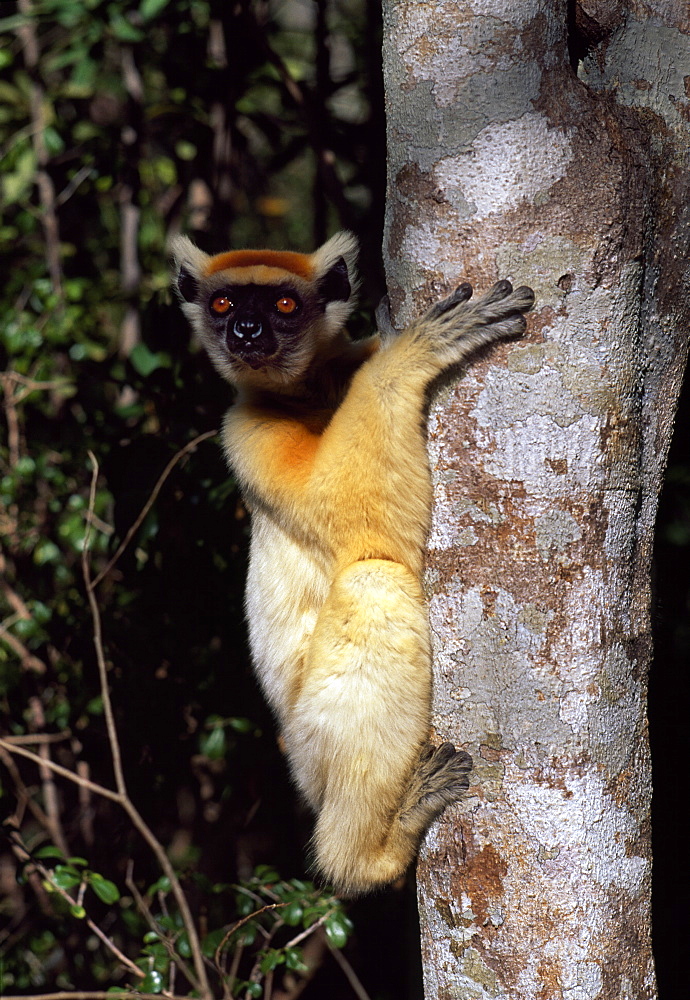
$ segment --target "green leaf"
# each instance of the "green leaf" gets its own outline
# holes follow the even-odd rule
[[[228,720],[229,727],[237,732],[242,733],[247,733],[254,732],[256,728],[255,723],[248,719],[241,717],[234,717]]]
[[[112,32],[118,40],[125,42],[138,42],[145,39],[145,33],[130,23],[127,19],[117,12],[113,12],[111,16],[110,25]]]
[[[224,756],[226,748],[226,739],[224,729],[220,726],[216,726],[208,733],[203,733],[200,738],[200,750],[202,754],[212,760],[217,760]]]
[[[57,858],[63,860],[64,858],[64,854],[60,849],[53,845],[45,845],[34,852],[32,856],[39,859],[50,858]]]
[[[338,948],[342,948],[345,944],[347,940],[347,935],[340,925],[336,924],[329,924],[327,921],[325,925],[326,934],[330,944],[334,947]]]
[[[36,169],[36,158],[32,148],[28,147],[15,158],[14,169],[5,170],[2,176],[2,194],[5,201],[9,203],[15,203],[20,201],[25,193],[32,187]]]
[[[86,911],[83,906],[75,904],[70,906],[70,912],[75,918],[80,919],[84,919],[86,916]]]
[[[61,557],[61,552],[56,544],[48,540],[43,540],[38,544],[33,553],[33,560],[36,566],[41,566],[50,563],[54,563]]]
[[[257,998],[261,997],[263,992],[263,988],[261,984],[256,982],[246,983],[245,990],[246,994],[252,997]]]
[[[143,377],[147,377],[155,370],[162,367],[167,368],[171,367],[171,360],[169,355],[164,352],[152,353],[145,344],[140,341],[132,350],[129,357],[130,362],[137,372]]]
[[[161,875],[157,882],[154,882],[152,886],[149,886],[149,895],[152,896],[156,892],[170,892],[170,880],[167,875]]]
[[[65,867],[58,866],[54,871],[52,875],[52,882],[58,887],[66,891],[81,883],[81,876]]]
[[[219,928],[209,933],[202,939],[201,946],[202,951],[205,957],[213,958],[218,947],[224,939],[226,932],[226,928]]]
[[[152,970],[137,984],[137,991],[143,993],[147,992],[156,994],[161,993],[163,986],[163,976],[156,970]]]
[[[192,952],[188,937],[186,933],[182,933],[176,941],[176,947],[179,955],[185,958],[191,958]]]
[[[260,865],[256,867],[254,872],[255,878],[264,884],[274,883],[280,881],[280,876],[273,868],[267,865]]]
[[[238,893],[236,897],[236,906],[239,917],[245,917],[252,913],[256,907],[255,901],[250,896],[243,893]]]
[[[302,973],[308,971],[307,965],[303,962],[302,949],[294,947],[285,949],[285,958],[287,968],[293,971],[300,972]]]
[[[91,887],[101,901],[107,904],[112,904],[116,902],[120,899],[120,893],[118,888],[115,884],[96,873],[90,873],[87,879]]]
[[[260,970],[264,975],[269,972],[274,970],[279,965],[284,963],[285,959],[284,955],[280,950],[274,949],[268,949],[261,959],[260,964]]]
[[[300,902],[294,901],[282,910],[281,915],[284,922],[290,926],[296,926],[301,922],[304,912],[303,907]]]
[[[141,0],[139,8],[139,13],[144,20],[149,20],[157,16],[168,4],[170,0]]]
[[[326,934],[330,944],[334,947],[341,948],[345,945],[349,934],[352,929],[352,923],[344,913],[334,913],[324,923]]]

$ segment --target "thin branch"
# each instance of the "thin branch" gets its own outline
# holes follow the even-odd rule
[[[102,627],[100,613],[91,582],[89,560],[92,522],[87,517],[82,554],[82,567],[92,619],[94,632],[93,639],[97,660],[104,711],[117,790],[124,801],[127,796],[126,784],[122,767],[120,748],[110,696],[106,665],[102,641]],[[99,466],[94,454],[90,450],[88,453],[93,467],[88,508],[91,513],[94,508]]]
[[[217,435],[218,431],[214,429],[203,433],[190,441],[171,458],[156,483],[153,490],[136,519],[127,532],[123,540],[113,556],[106,566],[93,580],[88,586],[94,590],[98,585],[111,571],[123,554],[154,504],[163,485],[177,463],[184,457],[195,449],[201,442]]]
[[[70,730],[59,733],[36,733],[11,736],[9,735],[4,737],[5,742],[15,745],[24,745],[22,744],[34,745],[61,742],[71,738],[72,734]]]
[[[285,948],[294,947],[324,924],[327,919],[335,912],[335,908],[333,908],[327,912],[317,921],[311,925],[288,942],[285,946]]]
[[[326,939],[330,951],[343,972],[355,994],[359,1000],[372,1000],[366,991],[350,964],[340,950],[330,945]]]
[[[30,760],[39,766],[43,765],[50,768],[54,772],[81,786],[122,805],[123,801],[121,794],[80,776],[53,761],[44,761],[38,754],[26,749],[22,746],[16,745],[3,738],[0,738],[0,747],[12,754],[20,755]]]
[[[49,821],[47,815],[30,794],[10,753],[0,746],[0,758],[7,769],[14,783],[18,799],[15,815],[17,819],[17,825],[19,825],[23,808],[27,807],[41,826],[48,832],[49,828]]]
[[[8,448],[10,465],[13,469],[19,460],[20,454],[20,433],[15,394],[11,381],[9,373],[4,372],[0,375],[5,401],[5,407],[8,431]]]
[[[168,952],[170,958],[186,975],[190,982],[194,981],[194,976],[187,964],[181,958],[175,949],[174,943],[167,934],[160,926],[151,913],[150,909],[135,883],[133,877],[133,861],[129,859],[125,883],[130,891],[140,912],[153,932],[157,934]]]
[[[83,181],[96,172],[91,165],[86,165],[80,168],[80,169],[62,191],[57,195],[55,203],[56,207],[60,207],[72,196]]]
[[[22,747],[10,744],[0,737],[0,747],[13,754],[17,754],[31,760],[38,765],[44,765],[57,773],[79,785],[120,804],[142,837],[149,845],[164,873],[170,881],[171,890],[179,908],[188,937],[196,971],[203,986],[193,985],[200,990],[204,998],[212,997],[197,933],[189,907],[173,867],[164,849],[127,796],[85,779],[52,761],[43,761],[39,755]]]
[[[6,629],[4,625],[0,624],[0,640],[10,647],[20,660],[22,669],[27,670],[32,670],[41,674],[46,672],[46,665],[41,659],[37,657],[15,636]]]
[[[98,926],[92,919],[86,916],[85,921],[94,934],[99,938],[107,949],[111,951],[126,968],[140,978],[145,978],[146,974],[133,963]],[[72,906],[81,905],[68,892],[57,884],[50,871],[40,862],[30,859],[32,864],[50,885],[57,892]]]
[[[83,786],[79,786],[78,792],[80,809],[79,810],[79,822],[82,835],[86,844],[92,847],[94,840],[94,826],[93,822],[94,810],[92,803],[90,791]],[[88,779],[90,771],[88,762],[84,760],[77,760],[76,765],[77,773],[80,777]]]
[[[51,761],[50,750],[50,745],[46,743],[39,743],[38,755],[43,763],[39,769],[46,812],[49,823],[49,832],[54,843],[66,856],[70,853],[62,825],[56,787],[50,767],[45,766]],[[31,712],[30,725],[40,730],[45,726],[45,717],[40,699],[35,695],[28,700]]]
[[[220,969],[220,961],[223,947],[232,935],[242,926],[249,921],[268,911],[291,905],[286,902],[278,903],[268,904],[238,921],[228,930],[219,944],[214,955],[214,961]]]
[[[108,685],[107,670],[103,648],[101,618],[91,579],[89,560],[89,547],[91,523],[87,520],[82,557],[82,567],[94,628],[94,645],[96,650],[102,697],[120,803],[133,824],[150,847],[163,871],[170,881],[171,891],[177,903],[188,938],[197,980],[194,984],[204,998],[211,998],[211,993],[198,934],[188,903],[177,876],[165,850],[129,798],[122,768],[120,747],[116,729]],[[89,451],[93,469],[90,492],[89,511],[93,512],[99,466],[94,454]]]

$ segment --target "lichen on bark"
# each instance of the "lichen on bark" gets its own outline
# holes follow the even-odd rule
[[[646,677],[650,653],[649,576],[654,515],[687,348],[689,261],[678,252],[690,233],[689,182],[681,167],[689,153],[690,90],[680,72],[690,29],[674,7],[618,3],[616,19],[595,0],[580,5],[574,22],[564,0],[426,2],[384,1],[384,49],[389,151],[385,250],[393,314],[400,324],[453,283],[469,278],[479,289],[504,276],[534,286],[538,301],[524,342],[497,346],[440,393],[429,414],[429,449],[436,498],[426,573],[435,659],[434,725],[438,736],[470,749],[476,761],[471,794],[430,831],[418,863],[426,997],[576,1000],[655,997],[650,938],[649,756],[646,729]]]

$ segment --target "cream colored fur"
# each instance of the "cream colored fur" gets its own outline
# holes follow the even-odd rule
[[[428,384],[447,367],[458,363],[482,345],[522,332],[533,297],[531,290],[500,283],[481,299],[467,301],[472,290],[462,288],[381,349],[376,340],[352,345],[341,328],[352,301],[327,304],[321,321],[304,330],[297,376],[278,390],[268,363],[263,388],[256,373],[244,379],[217,343],[211,352],[221,372],[238,387],[238,398],[225,419],[223,439],[228,460],[244,491],[252,513],[252,533],[246,604],[252,653],[260,682],[277,716],[295,783],[317,815],[314,849],[316,867],[341,893],[361,893],[392,881],[406,870],[430,821],[467,787],[471,758],[447,744],[435,750],[428,746],[431,687],[430,645],[421,581],[424,548],[430,520],[431,488],[422,422]],[[185,302],[185,310],[207,346],[212,336],[203,315],[208,286],[196,248],[183,239],[176,244],[176,258],[197,274],[203,291],[199,304]],[[313,255],[314,286],[343,256],[354,288],[354,238],[340,233]],[[225,273],[222,281],[243,280]],[[303,295],[306,283],[294,283]]]

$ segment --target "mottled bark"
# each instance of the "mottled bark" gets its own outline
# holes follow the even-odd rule
[[[431,408],[429,439],[436,503],[426,576],[436,657],[434,721],[438,737],[470,750],[475,758],[474,780],[466,802],[449,810],[426,838],[418,869],[426,997],[430,998],[509,998],[513,1000],[639,1000],[656,996],[650,942],[650,773],[646,721],[646,681],[650,655],[650,565],[655,513],[688,344],[690,18],[684,0],[585,0],[575,7],[564,0],[473,0],[463,2],[384,0],[384,50],[388,114],[389,180],[385,252],[393,313],[398,325],[455,282],[469,278],[478,290],[504,276],[534,286],[538,301],[524,340],[488,351],[459,381],[442,387]]]

